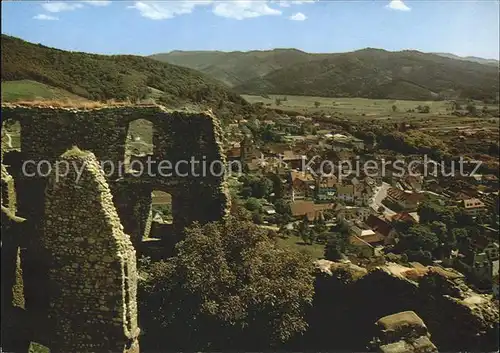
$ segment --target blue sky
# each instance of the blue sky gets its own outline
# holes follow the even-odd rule
[[[391,50],[412,49],[428,52],[448,52],[463,56],[469,55],[499,59],[499,1],[480,0],[476,1],[463,0],[459,1],[418,0],[318,1],[311,0],[299,1],[215,1],[209,0],[177,1],[47,1],[43,2],[25,1],[2,1],[2,33],[13,35],[29,41],[63,49],[108,54],[133,54],[146,55],[174,50],[222,50],[227,51],[294,47],[309,52],[343,52],[369,47]]]

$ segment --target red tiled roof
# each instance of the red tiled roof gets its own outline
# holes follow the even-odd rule
[[[379,233],[385,237],[387,237],[393,228],[390,224],[374,215],[370,215],[365,222],[372,230],[378,233]]]

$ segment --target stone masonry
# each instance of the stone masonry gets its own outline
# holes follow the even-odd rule
[[[56,175],[52,175],[47,189],[45,223],[42,241],[43,248],[48,253],[50,305],[48,315],[54,334],[51,341],[51,352],[138,352],[138,337],[136,293],[137,279],[135,251],[129,237],[124,232],[112,200],[112,195],[103,173],[94,155],[75,148],[63,154],[61,159],[74,162],[78,169],[71,168],[69,173],[57,182]],[[80,180],[76,184],[76,173],[83,165],[84,169]]]
[[[125,149],[130,122],[143,118],[153,124],[153,140],[155,147],[150,159],[156,162],[166,160],[173,164],[191,159],[226,162],[221,147],[222,131],[218,121],[210,112],[171,111],[159,106],[106,106],[95,108],[65,108],[42,105],[2,104],[2,121],[19,121],[21,129],[21,151],[4,156],[2,147],[2,163],[8,159],[7,168],[2,164],[2,218],[9,220],[2,223],[3,234],[2,263],[9,262],[7,267],[12,284],[16,257],[19,252],[23,285],[24,313],[22,327],[27,329],[23,343],[33,341],[46,345],[54,352],[138,351],[137,334],[135,251],[144,237],[148,236],[151,225],[151,190],[160,190],[171,194],[174,237],[168,241],[181,239],[183,228],[196,221],[202,223],[222,220],[228,213],[230,200],[224,175],[182,176],[177,173],[168,177],[145,175],[120,174],[120,167],[125,161]],[[54,175],[39,175],[33,165],[21,170],[26,161],[36,164],[43,162],[45,170],[59,161],[71,161],[79,164],[88,163],[78,184],[70,174],[54,183]],[[113,174],[103,168],[103,160],[115,166]],[[10,285],[2,289],[3,293],[12,293]]]

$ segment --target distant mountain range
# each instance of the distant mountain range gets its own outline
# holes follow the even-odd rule
[[[432,53],[440,56],[458,60],[461,60],[475,62],[487,65],[490,65],[498,67],[500,63],[499,60],[491,59],[487,59],[479,57],[471,56],[463,57],[448,53]]]
[[[434,54],[408,50],[396,52],[391,52],[379,49],[368,48],[348,53],[320,54],[307,53],[296,49],[279,49],[264,51],[234,52],[206,51],[175,51],[168,53],[151,55],[153,59],[199,70],[221,81],[239,93],[254,94],[280,94],[343,97],[358,97],[420,100],[470,98],[483,100],[496,99],[499,91],[498,66],[491,60],[470,57],[466,58],[457,57],[451,54]]]

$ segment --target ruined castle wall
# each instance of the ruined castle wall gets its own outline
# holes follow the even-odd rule
[[[98,160],[112,162],[115,167],[115,175],[109,174],[108,180],[111,185],[117,177],[119,163],[124,161],[126,140],[129,123],[137,119],[144,119],[153,122],[155,150],[152,158],[157,161],[168,160],[174,165],[182,160],[204,160],[208,165],[215,160],[226,162],[222,150],[222,130],[216,118],[212,114],[172,111],[168,111],[158,106],[137,106],[107,107],[96,109],[78,109],[22,106],[9,104],[2,106],[4,117],[21,121],[23,135],[21,148],[25,157],[36,161],[45,160],[53,162],[66,150],[76,145],[95,154]],[[187,182],[183,177],[163,177],[158,175],[158,171],[153,166],[152,171],[156,178],[140,177],[143,184],[152,184],[167,185],[176,179],[185,185],[178,187],[180,195],[186,195],[184,204],[204,203],[205,207],[194,214],[188,215],[186,221],[197,220],[219,220],[221,214],[226,215],[229,208],[229,196],[223,177],[205,174]],[[195,192],[187,193],[195,188],[191,186],[203,183],[199,188],[208,199],[203,201]],[[208,216],[198,219],[204,212],[208,212]],[[209,188],[212,193],[202,191]]]
[[[130,235],[132,242],[137,250],[142,239],[148,237],[151,225],[151,196],[152,188],[150,185],[137,183],[114,183],[112,186],[113,199],[119,216],[124,229],[125,233]]]
[[[50,258],[49,289],[51,302],[49,312],[50,325],[53,331],[50,348],[54,352],[110,351],[119,352],[138,350],[137,341],[139,330],[137,326],[136,284],[137,279],[135,251],[129,238],[124,232],[112,200],[112,195],[103,173],[95,157],[92,153],[71,149],[60,158],[70,161],[75,161],[79,169],[84,164],[84,171],[79,183],[75,182],[76,174],[73,170],[57,182],[53,175],[48,184],[42,243]]]

